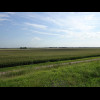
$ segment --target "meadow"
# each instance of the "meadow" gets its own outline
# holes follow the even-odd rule
[[[0,49],[0,68],[6,67],[10,67],[20,65],[25,65],[34,64],[48,62],[52,62],[65,60],[69,60],[81,58],[92,57],[100,56],[100,48],[36,48],[32,49]]]
[[[11,71],[10,73],[6,67],[6,69],[7,73],[3,74],[0,75],[0,87],[100,87],[100,61],[92,61],[94,62],[82,63],[75,64],[69,65],[63,65],[65,66],[58,65],[51,68],[50,67],[46,68],[47,67],[43,68],[36,69],[37,66],[32,65],[30,66],[21,66],[13,67],[9,70]],[[22,68],[23,67],[25,68]]]
[[[100,48],[36,48],[32,49],[0,49],[0,87],[100,87],[100,60],[96,61],[86,62],[77,63],[71,64],[70,62],[82,61],[90,59],[95,59],[99,58],[100,59]],[[69,64],[62,65],[62,63],[67,63]]]

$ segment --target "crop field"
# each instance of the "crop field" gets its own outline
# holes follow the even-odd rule
[[[0,49],[0,87],[96,87],[100,86],[100,48],[36,48],[32,49]],[[99,59],[90,62],[89,60],[93,60],[91,59]],[[76,62],[79,61],[79,63],[73,63]],[[86,63],[85,60],[88,60]],[[84,61],[85,62],[81,62],[82,61]]]
[[[17,49],[0,49],[0,68],[5,67],[10,67],[20,65],[26,65],[39,63],[48,62],[52,62],[66,60],[70,60],[79,58],[92,57],[100,56],[100,49],[98,48],[93,49],[87,48],[66,48],[68,49],[64,48],[57,49],[49,48],[51,49],[47,48],[45,49],[41,48],[37,49],[38,48],[34,49],[27,49],[23,50]]]

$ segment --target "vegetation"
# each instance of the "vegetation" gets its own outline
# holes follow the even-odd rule
[[[95,57],[100,56],[100,49],[98,48],[89,48],[91,49],[87,48],[48,48],[50,49],[46,48],[45,49],[41,48],[38,48],[40,49],[33,48],[35,49],[9,49],[11,50],[7,49],[3,49],[3,51],[1,48],[0,53],[0,68],[7,67],[15,66],[20,65],[26,65],[39,63],[50,62],[60,61],[65,60],[69,60],[82,58],[91,57]]]
[[[100,58],[100,49],[98,48],[44,48],[46,49],[40,48],[36,48],[32,49],[0,49],[0,87],[99,87],[100,85],[100,61],[84,62],[79,63],[75,64],[71,64],[70,62],[74,62],[84,60],[95,59]],[[69,64],[64,65],[61,63],[67,63]]]
[[[20,49],[27,49],[27,47],[20,47]]]
[[[32,65],[28,67],[28,64],[22,71],[21,69],[17,67],[17,69],[15,72],[14,70],[10,72],[3,74],[0,75],[0,87],[99,87],[100,85],[100,61],[92,61],[94,62],[83,63],[73,64],[71,65],[57,66],[45,68],[36,69],[36,66]],[[14,68],[13,66],[12,68]],[[25,69],[26,67],[26,71]]]

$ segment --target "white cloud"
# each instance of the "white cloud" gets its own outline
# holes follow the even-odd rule
[[[95,25],[91,25],[88,21],[89,20],[85,20],[83,16],[81,17],[80,16],[76,17],[77,18],[73,17],[69,18],[68,25],[75,30],[79,31],[83,31],[81,32],[85,31],[89,31],[95,28]]]
[[[85,20],[93,20],[95,16],[94,14],[89,14],[91,15],[86,15],[85,18]]]
[[[49,15],[44,17],[43,16],[39,19],[48,23],[50,23],[51,26],[53,23],[53,26],[55,25],[55,26],[59,28],[57,30],[57,28],[50,26],[52,27],[48,28],[47,32],[39,31],[32,31],[35,33],[49,35],[53,35],[58,36],[62,38],[67,38],[71,39],[70,38],[83,40],[84,39],[91,39],[98,38],[100,37],[99,32],[95,32],[95,30],[97,26],[96,26],[98,22],[96,21],[98,20],[94,20],[97,18],[95,14],[96,13],[77,13],[73,12],[72,14],[66,13],[62,14],[64,13],[60,13],[52,14],[54,13],[49,13]],[[37,28],[42,27],[37,25],[39,24],[34,24],[28,23],[27,24],[32,26],[35,27],[39,27]]]
[[[24,30],[28,30],[28,28],[24,28],[26,27],[20,29]]]
[[[8,14],[14,15],[16,13],[14,12],[5,12]]]
[[[49,16],[48,16],[44,18],[41,19],[50,23],[54,24],[60,28],[66,29],[70,29],[74,31],[88,31],[92,30],[96,27],[94,23],[91,22],[95,19],[96,19],[94,14],[92,13],[93,14],[89,13],[79,13],[73,12],[73,14],[67,13],[63,13],[59,12],[61,13],[49,13]]]
[[[46,32],[34,31],[32,30],[33,33],[43,34],[48,35],[53,35],[60,36],[60,34],[52,33]]]
[[[0,21],[10,20],[8,18],[10,17],[6,14],[2,13],[0,13]]]
[[[26,18],[26,19],[30,20],[34,20],[34,18],[39,19],[42,17],[37,14],[33,12],[16,12],[16,14],[20,17]]]
[[[61,38],[65,38],[79,40],[87,40],[96,39],[100,39],[100,32],[79,32],[69,31],[66,35],[66,33],[61,36]]]
[[[0,13],[0,18],[9,17],[7,14]]]
[[[43,40],[39,37],[36,37],[32,38],[32,41],[38,41]]]
[[[42,29],[46,29],[48,27],[45,25],[37,24],[29,23],[25,23],[26,25],[38,28]]]
[[[0,18],[0,21],[8,20],[9,19]]]
[[[49,22],[51,22],[57,25],[62,26],[64,25],[63,20],[59,18],[56,18],[48,17],[43,20],[45,20]]]

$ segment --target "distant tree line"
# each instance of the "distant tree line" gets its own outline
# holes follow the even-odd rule
[[[51,48],[69,48],[67,47],[48,47]]]
[[[27,49],[27,47],[20,47],[20,49]]]

